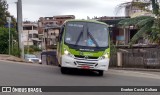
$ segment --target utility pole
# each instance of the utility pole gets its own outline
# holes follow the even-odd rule
[[[44,38],[43,42],[44,41],[43,45],[44,47],[45,52],[46,50],[46,34],[45,36],[46,32],[45,34],[45,29],[43,29],[43,40]]]
[[[11,40],[10,33],[10,27],[11,21],[11,17],[7,17],[7,19],[9,30],[9,56],[10,54],[10,44]]]
[[[12,52],[13,54],[13,50],[14,44],[13,46],[14,43],[13,42],[14,38],[13,40],[13,33],[12,36]]]
[[[23,36],[23,27],[22,23],[23,25],[22,16],[22,0],[18,0],[17,5],[17,22],[18,28],[19,42],[19,47],[21,51],[21,58],[24,59],[24,46],[22,38]]]
[[[27,43],[28,49],[27,47],[27,52],[29,55],[29,29],[28,31],[28,36]]]

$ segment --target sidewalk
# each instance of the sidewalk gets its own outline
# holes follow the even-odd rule
[[[145,68],[128,68],[116,67],[110,67],[110,69],[118,70],[122,70],[135,71],[143,71],[156,72],[160,72],[160,69],[151,69],[147,68],[149,69]]]
[[[0,60],[13,61],[20,62],[24,62],[22,59],[11,55],[1,54],[0,55]]]

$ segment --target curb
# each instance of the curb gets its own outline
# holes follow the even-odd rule
[[[0,61],[4,61],[17,62],[26,62],[21,60],[22,61],[18,60],[10,59],[0,59]]]
[[[6,61],[10,61],[17,62],[26,62],[22,60],[20,61],[19,61],[12,59],[6,59]]]
[[[109,68],[111,69],[118,70],[122,70],[135,71],[142,71],[155,72],[160,72],[160,69],[150,69],[138,68]]]
[[[19,63],[23,63],[22,64],[24,63],[29,64],[27,63],[35,64],[35,63],[23,61],[19,61],[10,59],[5,60],[7,59],[3,60],[2,58],[0,61],[7,62],[12,62],[17,63],[15,62]]]

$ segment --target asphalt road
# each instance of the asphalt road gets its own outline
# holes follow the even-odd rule
[[[59,67],[53,66],[40,65],[38,64],[24,63],[10,62],[0,61],[0,85],[3,86],[160,86],[160,72],[153,72],[133,71],[115,70],[109,69],[109,72],[105,72],[103,77],[99,77],[95,72],[90,72],[75,70],[74,71],[69,73],[70,74],[61,74]],[[8,93],[4,94],[3,92],[3,95],[52,95],[59,95],[63,94],[68,95],[95,95],[151,95],[148,93],[128,93],[106,93],[86,93],[83,92],[79,93],[53,93],[55,94],[47,93],[40,94],[34,93],[18,93],[10,94]],[[158,95],[160,94],[154,93],[151,94],[154,95]],[[0,93],[0,95],[2,95],[2,93]]]

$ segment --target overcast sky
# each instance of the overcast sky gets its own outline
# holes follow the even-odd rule
[[[115,9],[118,4],[126,2],[132,0],[22,0],[23,14],[23,20],[27,20],[36,21],[40,18],[38,17],[47,17],[57,15],[75,15],[77,19],[86,19],[88,15],[91,18],[95,16],[99,17],[102,16],[123,16],[124,14],[124,12],[123,11],[117,15],[115,13]],[[16,8],[16,4],[13,2],[17,2],[17,0],[7,0],[7,2],[9,5],[9,12],[16,17],[16,12],[17,12]]]

